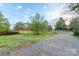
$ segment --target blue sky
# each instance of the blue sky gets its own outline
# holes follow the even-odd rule
[[[58,4],[55,3],[51,4],[50,2],[49,4],[43,3],[6,3],[8,4],[4,3],[4,4],[0,4],[0,9],[4,15],[6,17],[7,17],[12,26],[17,22],[20,21],[25,22],[29,21],[29,17],[35,15],[35,13],[39,13],[40,15],[45,17],[48,21],[53,23],[53,25],[56,20],[54,19],[60,17],[60,12],[64,10],[63,9],[64,4],[60,3],[61,4],[57,3]]]

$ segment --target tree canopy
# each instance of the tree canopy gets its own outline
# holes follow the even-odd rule
[[[70,26],[71,29],[75,35],[79,35],[79,17],[77,17],[71,21]]]
[[[65,30],[66,29],[66,25],[64,19],[61,17],[60,17],[55,26],[55,29],[58,30]]]
[[[0,10],[0,32],[6,32],[10,30],[10,25],[7,18],[6,19]]]
[[[69,6],[67,7],[71,10],[69,11],[76,11],[74,12],[79,13],[79,3],[71,3],[67,5]]]
[[[39,16],[41,15],[37,13],[35,16],[33,16],[31,20],[32,20],[31,23],[32,30],[34,34],[40,34],[40,32],[42,32],[46,31],[48,26],[48,22],[41,16]]]
[[[72,19],[70,26],[71,25],[70,27],[75,35],[79,35],[79,17],[77,16],[76,18]],[[75,13],[79,14],[79,3],[72,3],[68,5],[68,9],[69,7],[70,11],[74,12],[72,11],[75,11]]]
[[[24,30],[25,26],[24,28],[24,23],[20,22],[17,22],[14,27],[14,30],[18,31],[23,30]]]

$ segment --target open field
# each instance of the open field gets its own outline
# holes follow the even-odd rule
[[[50,36],[56,34],[56,32],[47,32],[47,33],[40,35],[34,35],[31,33],[23,33],[25,34],[21,33],[23,34],[10,35],[0,36],[0,47],[6,47],[12,49],[20,48],[26,46],[28,46],[30,44],[35,43]]]

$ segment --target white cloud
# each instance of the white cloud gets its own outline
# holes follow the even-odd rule
[[[33,14],[25,14],[23,17],[23,22],[31,21],[29,20],[31,15],[32,16],[33,16],[37,14],[35,13],[31,13]]]
[[[18,8],[22,8],[22,6],[18,6]]]
[[[31,16],[37,15],[36,14],[36,13],[32,13]]]
[[[48,21],[53,24],[56,24],[54,23],[58,20],[55,18],[63,17],[65,20],[67,25],[69,25],[70,22],[72,18],[75,18],[76,14],[75,14],[71,12],[67,13],[69,12],[65,12],[65,9],[64,11],[63,6],[60,6],[62,7],[58,7],[60,8],[55,10],[50,10],[45,13],[45,16]]]
[[[66,19],[71,19],[77,16],[77,14],[73,12],[71,12],[65,11],[61,13],[62,17]]]
[[[27,12],[29,11],[25,11],[25,14],[29,13]]]
[[[65,5],[61,5],[60,7],[54,10],[51,10],[47,11],[45,15],[46,15],[46,18],[50,20],[53,19],[60,17],[61,17],[61,13],[63,13],[64,12],[63,7]],[[52,5],[51,3],[50,5]]]
[[[60,9],[53,11],[49,11],[46,13],[46,17],[50,20],[50,19],[54,19],[59,17],[63,17],[65,19],[71,19],[75,17],[77,15],[75,14],[70,12],[70,13],[65,12],[64,9]]]
[[[28,7],[27,11],[31,11],[30,7],[29,9]]]
[[[46,18],[50,20],[53,19],[57,18],[61,16],[60,14],[60,10],[57,10],[53,11],[48,11],[46,14]]]
[[[46,6],[42,7],[45,9],[48,7]]]
[[[67,13],[68,12],[64,13],[63,12],[62,17],[65,19],[66,23],[65,21],[66,25],[69,25],[71,20],[77,16],[77,14],[71,12]]]
[[[30,17],[28,15],[24,15],[24,18]]]
[[[21,9],[22,9],[22,6],[18,6],[17,5],[16,10]]]
[[[23,22],[27,22],[29,19],[29,15],[24,15],[22,20]]]

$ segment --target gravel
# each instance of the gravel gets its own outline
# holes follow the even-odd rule
[[[44,40],[32,45],[28,47],[22,48],[18,50],[10,52],[9,56],[79,56],[79,38],[75,37],[70,33],[61,33],[63,34],[58,34],[54,36],[48,38]]]

